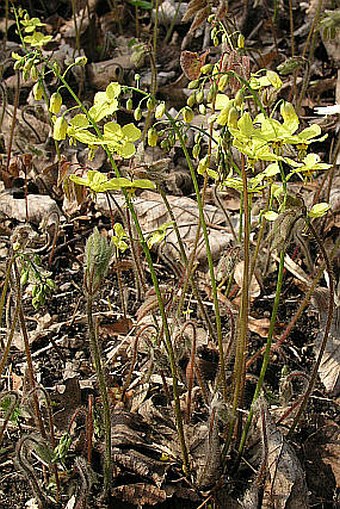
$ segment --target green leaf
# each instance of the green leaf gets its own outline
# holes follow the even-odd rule
[[[105,92],[96,92],[94,99],[94,105],[90,108],[89,113],[92,118],[95,122],[98,122],[107,116],[111,115],[118,110],[118,102],[117,98],[121,91],[121,87],[119,83],[113,82],[106,87]]]
[[[315,204],[310,211],[309,210],[308,216],[312,218],[318,218],[324,216],[331,207],[328,203],[324,202],[316,204]]]
[[[323,171],[329,169],[332,165],[325,163],[321,162],[321,158],[315,153],[310,153],[304,158],[302,164],[288,158],[286,160],[290,165],[295,168],[288,174],[287,179],[290,179],[293,174],[297,173],[305,173],[308,175],[315,171]]]
[[[118,98],[121,92],[121,87],[119,83],[115,82],[111,82],[107,87],[105,91],[106,96],[108,101],[112,101],[116,98]]]
[[[137,180],[133,181],[133,187],[134,187],[142,189],[155,189],[156,187],[156,186],[153,182],[148,179],[135,179]]]
[[[279,216],[277,212],[273,211],[267,211],[263,213],[263,217],[268,221],[272,221],[271,222],[276,220],[278,216]]]
[[[263,173],[265,176],[269,178],[274,176],[280,173],[280,168],[278,162],[274,162],[267,166]]]
[[[24,30],[27,33],[35,32],[34,31],[37,27],[41,27],[46,26],[46,24],[41,22],[38,17],[34,17],[34,18],[23,19],[19,22],[25,27]]]
[[[39,32],[35,32],[30,36],[25,36],[24,38],[24,42],[31,45],[33,47],[41,47],[45,45],[52,40],[53,36],[45,36],[43,33]]]
[[[103,145],[107,145],[110,150],[117,153],[121,156],[125,158],[129,158],[135,154],[135,147],[132,142],[137,140],[141,136],[141,132],[138,128],[131,124],[121,127],[115,122],[110,122],[104,125],[104,135],[102,140],[97,140],[95,144]]]
[[[241,117],[238,121],[238,127],[242,135],[246,137],[250,138],[253,133],[254,129],[253,123],[250,114],[246,112]]]
[[[321,127],[317,124],[312,124],[312,125],[306,128],[299,133],[299,137],[307,141],[313,138],[317,137],[321,135]]]
[[[214,180],[218,180],[219,175],[218,172],[209,168],[205,171],[207,171],[208,176]]]
[[[90,188],[94,192],[105,192],[105,185],[109,182],[106,176],[100,172],[95,170],[89,170],[85,178],[80,177],[76,175],[69,175],[69,179],[76,184],[84,186]]]
[[[122,132],[125,137],[130,141],[133,142],[137,141],[141,136],[141,130],[134,125],[135,124],[130,123],[122,127]]]
[[[130,158],[131,157],[135,154],[136,150],[134,144],[131,142],[126,142],[121,145],[117,145],[114,150],[118,153],[117,154],[126,159]]]
[[[280,112],[284,121],[282,126],[288,130],[290,134],[294,134],[298,128],[300,122],[298,117],[292,104],[288,102],[284,101],[280,108]]]
[[[100,191],[98,192],[103,192],[113,190],[118,190],[123,188],[126,189],[130,188],[131,189],[137,188],[146,189],[155,189],[155,184],[151,181],[147,179],[137,179],[133,181],[123,177],[114,178],[104,183],[100,186]]]
[[[216,95],[215,106],[215,110],[221,110],[226,107],[230,100],[227,95],[223,94],[218,94]]]
[[[162,224],[159,228],[149,235],[147,242],[149,249],[150,249],[156,244],[162,242],[166,237],[168,228],[169,229],[173,229],[173,223],[171,222],[167,222]]]
[[[73,126],[74,128],[78,128],[85,129],[90,126],[90,125],[85,114],[76,114],[69,122],[69,124]]]
[[[97,137],[93,134],[87,130],[75,130],[71,127],[72,128],[69,127],[67,131],[68,137],[73,138],[78,141],[87,145],[95,145],[97,142]]]
[[[282,87],[283,83],[279,76],[276,72],[269,70],[267,70],[266,75],[269,81],[274,88],[279,89]]]
[[[145,0],[128,0],[130,4],[136,7],[138,7],[144,10],[150,10],[153,8],[153,4],[152,3]]]

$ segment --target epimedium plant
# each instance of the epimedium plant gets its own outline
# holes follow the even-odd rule
[[[58,143],[67,140],[72,144],[82,143],[88,146],[92,155],[99,146],[105,150],[116,176],[110,179],[99,171],[89,170],[84,178],[71,174],[70,179],[76,184],[86,187],[95,194],[121,190],[132,217],[149,266],[158,301],[162,321],[164,340],[172,374],[175,415],[182,453],[183,467],[186,474],[190,474],[190,460],[184,432],[179,397],[178,383],[179,379],[170,330],[149,249],[153,242],[164,240],[168,227],[177,227],[173,217],[152,239],[145,239],[133,206],[133,199],[137,189],[159,189],[153,178],[132,180],[121,176],[114,160],[114,154],[128,160],[135,155],[135,144],[142,136],[141,130],[133,124],[119,125],[114,118],[123,99],[131,109],[130,93],[137,91],[143,98],[133,113],[137,122],[141,120],[144,104],[149,114],[153,112],[156,120],[147,132],[147,141],[152,148],[158,144],[167,150],[177,143],[183,150],[194,186],[199,214],[199,219],[205,242],[215,315],[216,336],[220,359],[220,370],[214,390],[215,394],[222,393],[225,404],[231,409],[223,452],[225,458],[237,425],[240,431],[239,410],[244,407],[243,399],[246,373],[249,297],[249,285],[268,226],[274,230],[284,215],[290,213],[292,227],[297,220],[302,218],[313,233],[312,219],[324,215],[330,207],[327,203],[315,204],[308,212],[301,200],[292,200],[289,182],[295,179],[312,179],[315,172],[326,170],[331,166],[322,162],[316,153],[307,153],[310,144],[326,139],[316,123],[300,130],[300,120],[292,103],[276,98],[283,83],[276,72],[264,69],[251,74],[249,58],[244,54],[244,39],[238,34],[230,36],[221,23],[209,18],[212,24],[211,37],[214,45],[224,44],[225,50],[215,64],[199,65],[195,78],[188,84],[191,92],[186,105],[176,116],[171,115],[164,102],[157,102],[153,96],[139,88],[139,84],[134,88],[124,87],[117,83],[110,83],[105,91],[96,93],[91,107],[86,109],[67,82],[67,73],[73,65],[85,65],[85,57],[80,57],[62,73],[58,65],[46,59],[41,50],[44,36],[38,31],[43,25],[18,9],[16,17],[25,55],[14,54],[16,70],[21,70],[24,78],[29,76],[37,81],[33,88],[36,99],[48,96],[44,78],[46,72],[54,74],[61,84],[48,101],[53,127],[53,137]],[[231,361],[225,355],[220,308],[215,272],[204,213],[205,193],[211,182],[217,187],[237,189],[241,197],[240,225],[236,240],[242,245],[244,266],[240,309],[238,319],[233,376],[233,396],[227,394],[226,365]],[[117,228],[111,245],[96,230],[89,240],[86,247],[87,258],[84,282],[88,301],[88,317],[91,347],[104,408],[106,453],[104,469],[105,489],[109,490],[112,466],[110,456],[110,414],[104,370],[92,315],[93,299],[104,279],[114,248],[120,252],[127,247],[124,228]],[[279,249],[279,262],[275,297],[261,370],[246,424],[238,444],[239,454],[243,451],[252,418],[254,406],[261,392],[270,357],[270,352],[283,281],[285,251],[290,240],[291,227]],[[258,217],[254,216],[252,205],[255,195],[265,197],[265,205]],[[75,102],[71,108],[64,107],[61,93],[64,88]],[[187,146],[186,141],[189,128],[195,131],[195,142],[191,151]],[[258,232],[255,248],[251,250],[250,237],[255,222]],[[196,108],[203,122],[193,124]],[[199,187],[199,179],[203,180],[203,187]]]
[[[184,470],[189,471],[188,453],[184,436],[178,389],[178,376],[170,331],[164,307],[162,296],[149,249],[133,206],[132,198],[137,188],[148,189],[155,189],[155,185],[151,180],[147,179],[132,180],[121,177],[113,157],[114,153],[129,159],[135,152],[134,142],[140,137],[141,131],[132,124],[121,126],[111,119],[100,127],[100,122],[114,114],[118,108],[117,98],[121,92],[120,86],[116,83],[109,84],[105,92],[98,92],[95,97],[93,105],[90,109],[86,109],[82,102],[69,85],[66,78],[68,72],[73,65],[85,65],[87,59],[79,56],[62,74],[58,64],[49,61],[43,54],[41,50],[41,45],[34,42],[35,27],[32,31],[33,45],[22,35],[21,18],[25,18],[25,22],[29,24],[29,18],[26,12],[22,10],[14,10],[17,27],[22,43],[24,55],[12,54],[15,61],[15,70],[23,72],[23,78],[27,77],[27,62],[29,62],[30,77],[37,81],[34,87],[35,99],[48,98],[44,80],[46,73],[53,73],[61,83],[58,90],[48,101],[54,127],[53,132],[54,137],[57,142],[67,139],[72,143],[80,142],[87,145],[93,154],[98,146],[103,146],[116,177],[109,180],[98,171],[89,171],[85,180],[74,175],[75,182],[86,186],[93,192],[107,192],[111,190],[120,190],[124,196],[142,246],[150,271],[157,299],[162,321],[165,346],[168,354],[173,381],[173,392],[175,408],[175,415],[183,458]],[[93,322],[90,328],[91,336],[91,347],[93,352],[98,380],[105,410],[105,439],[106,449],[104,471],[105,493],[109,492],[111,480],[111,461],[109,451],[110,432],[105,383],[105,379],[101,365],[100,353],[96,344],[95,329]],[[75,102],[75,106],[60,114],[63,102],[60,94],[61,88],[65,88]],[[89,324],[92,319],[92,309],[93,293],[87,291],[88,299],[88,312]],[[73,118],[68,118],[68,113],[75,108],[81,109],[81,113],[76,114]],[[100,241],[93,241],[94,245],[101,246]],[[119,243],[119,231],[116,236]]]
[[[201,65],[196,77],[187,86],[192,90],[185,107],[174,118],[167,111],[163,102],[156,107],[155,115],[158,120],[149,131],[148,141],[152,147],[159,142],[165,149],[179,141],[187,160],[195,189],[199,209],[203,208],[204,193],[209,181],[213,180],[219,187],[236,189],[241,194],[241,214],[238,238],[243,246],[244,272],[236,345],[234,372],[234,393],[228,439],[225,448],[227,452],[238,417],[238,409],[243,407],[243,395],[246,372],[247,340],[249,300],[248,289],[267,224],[272,224],[275,232],[275,222],[282,226],[281,217],[290,217],[289,226],[283,234],[283,242],[279,249],[280,254],[276,291],[262,367],[249,415],[239,446],[240,455],[243,449],[252,418],[254,405],[261,392],[268,364],[283,280],[283,272],[285,251],[290,241],[291,229],[301,217],[323,250],[311,220],[326,214],[330,207],[328,203],[316,203],[307,211],[302,200],[292,198],[288,183],[293,179],[312,179],[315,173],[329,169],[332,165],[322,162],[318,154],[306,152],[312,143],[324,141],[327,135],[322,135],[320,126],[316,123],[300,130],[300,120],[292,103],[276,98],[283,83],[276,72],[264,69],[252,74],[244,52],[244,39],[238,35],[236,46],[222,24],[211,19],[213,25],[211,33],[214,45],[222,44],[227,50],[215,64]],[[213,291],[221,365],[222,371],[224,358],[215,277],[202,211],[200,218],[206,244],[210,278]],[[255,195],[264,195],[266,204],[257,218],[252,217],[252,200]],[[188,129],[196,129],[195,141],[191,156],[185,145],[185,136]],[[259,228],[255,250],[250,252],[250,233],[255,220]],[[203,192],[198,189],[192,158],[196,159],[196,172],[204,178]],[[202,119],[201,126],[197,121],[192,125],[195,106]],[[239,68],[241,63],[244,71]]]

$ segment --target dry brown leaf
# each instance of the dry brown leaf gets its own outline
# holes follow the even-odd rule
[[[167,197],[176,219],[187,256],[189,257],[195,242],[199,220],[198,208],[195,200],[187,197],[180,197],[168,195]],[[134,200],[134,206],[144,234],[150,234],[164,224],[170,222],[171,219],[161,198],[157,193],[145,191]],[[233,240],[233,236],[224,225],[225,219],[223,214],[213,205],[207,204],[205,208],[205,217],[208,224],[208,231],[211,251],[214,260],[218,259],[220,254]],[[177,238],[175,232],[169,228],[165,239],[158,250],[159,254],[175,264],[180,260]],[[196,257],[198,262],[202,265],[206,265],[206,252],[203,237],[201,233]],[[110,215],[106,199],[102,196],[97,196],[97,207],[103,214]],[[123,198],[118,195],[114,197],[119,206],[123,206]],[[116,212],[115,206],[113,205],[113,212]]]
[[[340,338],[339,334],[340,326],[340,306],[337,300],[340,297],[336,296],[336,304],[334,311],[333,319],[326,346],[319,368],[319,373],[320,379],[329,394],[337,397],[340,393]],[[319,346],[322,341],[327,318],[328,296],[328,290],[324,288],[318,288],[313,297],[319,311],[320,321],[320,330],[317,336],[316,345]]]
[[[188,21],[199,11],[206,6],[206,0],[191,0],[189,3],[182,19],[183,23]]]
[[[315,494],[325,500],[332,500],[335,488],[340,488],[340,443],[339,438],[340,428],[336,423],[331,421],[319,429],[307,439],[303,446],[304,455],[306,459],[306,471],[309,487]]]
[[[23,386],[23,377],[15,374],[14,372],[11,373],[12,385],[12,390],[15,391],[19,391]]]
[[[27,151],[29,146],[43,143],[47,140],[50,130],[49,124],[39,119],[33,114],[34,111],[31,107],[28,112],[27,108],[17,109],[12,150],[21,153]],[[14,110],[12,105],[7,104],[2,122],[1,131],[4,137],[5,146],[8,147],[10,141],[11,129]]]
[[[27,194],[28,222],[38,225],[48,218],[61,218],[61,212],[55,201],[47,195],[41,195]],[[24,198],[14,198],[11,193],[6,191],[0,194],[0,212],[9,218],[14,219],[20,222],[26,222],[26,202]]]
[[[248,324],[249,330],[259,335],[260,337],[265,338],[268,336],[268,332],[270,324],[270,319],[268,318],[255,318],[249,315],[248,320]]]
[[[128,334],[132,327],[133,323],[131,319],[127,317],[125,318],[123,317],[113,323],[105,324],[99,324],[98,331],[100,336],[105,336],[109,338],[115,336],[123,335]]]
[[[266,441],[265,449],[267,450],[267,475],[265,483],[262,509],[308,509],[308,494],[304,471],[303,470],[293,448],[286,442],[282,434],[271,418],[267,409],[264,400],[261,405],[265,415],[265,431],[263,439]]]
[[[166,500],[167,496],[165,491],[149,484],[143,483],[138,483],[134,484],[126,485],[119,486],[115,488],[111,492],[113,496],[121,499],[125,502],[136,505],[135,504],[137,500],[140,506],[147,505],[155,505],[163,502]]]
[[[235,265],[234,276],[235,281],[240,288],[242,288],[243,282],[244,263],[245,262],[241,261]],[[261,292],[261,289],[259,284],[255,275],[253,275],[248,290],[250,298],[255,298],[259,296]]]

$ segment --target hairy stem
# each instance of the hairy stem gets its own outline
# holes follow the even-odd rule
[[[220,355],[222,386],[223,397],[226,402],[227,400],[227,388],[224,357],[221,318],[218,299],[217,285],[214,270],[213,262],[209,240],[209,236],[205,219],[202,199],[197,180],[195,171],[181,132],[172,116],[166,112],[166,115],[172,126],[179,140],[189,168],[196,196],[200,222],[203,234],[206,250],[206,254],[209,268],[210,284],[211,282],[213,300],[215,315],[218,346]]]
[[[105,377],[104,370],[102,363],[96,328],[93,317],[93,295],[87,293],[87,318],[89,330],[89,338],[91,353],[98,381],[103,407],[103,415],[105,435],[104,473],[104,492],[108,495],[110,490],[112,475],[111,444],[111,416],[109,399]]]
[[[284,249],[280,253],[280,257],[277,280],[275,297],[271,317],[266,346],[264,354],[259,378],[255,390],[251,406],[246,423],[245,427],[243,431],[239,448],[239,457],[242,454],[254,413],[254,406],[258,398],[259,398],[264,381],[267,369],[270,359],[270,353],[273,335],[276,322],[282,286],[284,270]]]
[[[322,254],[326,265],[329,278],[329,296],[326,325],[325,324],[323,337],[318,355],[313,368],[308,385],[303,397],[302,401],[296,414],[288,435],[291,436],[299,421],[307,405],[310,396],[314,388],[316,382],[321,361],[326,348],[329,334],[332,324],[334,309],[334,284],[332,266],[329,257],[319,236],[312,223],[308,220],[306,220],[308,226],[312,234],[315,239]]]

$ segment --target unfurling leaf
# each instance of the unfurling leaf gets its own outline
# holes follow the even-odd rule
[[[99,289],[101,283],[107,274],[114,249],[113,243],[109,242],[105,237],[100,234],[97,228],[95,228],[93,234],[88,238],[85,249],[85,266],[84,283],[86,291],[91,295],[94,295]]]

